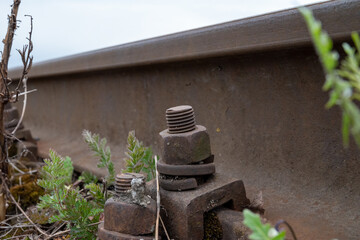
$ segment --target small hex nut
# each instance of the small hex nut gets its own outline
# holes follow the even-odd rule
[[[114,198],[111,198],[106,201],[104,209],[104,228],[107,230],[126,234],[135,235],[142,235],[149,234],[153,232],[155,228],[156,216],[156,202],[152,199],[149,198],[150,202],[145,208],[136,204],[128,203],[120,201],[114,200]]]
[[[206,159],[211,156],[210,138],[205,127],[200,125],[196,125],[196,127],[193,131],[182,133],[170,134],[167,129],[161,132],[160,131],[161,140],[160,144],[162,152],[162,162],[167,164],[178,165],[184,165],[199,162]]]

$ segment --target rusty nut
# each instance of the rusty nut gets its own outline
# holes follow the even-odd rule
[[[210,140],[209,136],[205,127],[197,124],[195,129],[189,132],[172,134],[168,132],[168,129],[160,132],[161,140],[160,144],[162,152],[162,162],[167,164],[178,165],[183,165],[187,164],[196,163],[206,159],[211,156]]]
[[[117,201],[111,198],[106,201],[104,209],[104,228],[107,230],[126,234],[135,235],[142,235],[149,234],[153,232],[155,228],[156,214],[156,203],[153,199],[149,199],[150,203],[148,206],[144,207],[135,204]]]

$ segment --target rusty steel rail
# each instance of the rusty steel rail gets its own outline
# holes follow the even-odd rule
[[[304,21],[296,9],[283,11],[193,30],[48,61],[34,65],[30,75],[29,88],[37,88],[38,92],[30,95],[24,124],[41,140],[37,143],[41,152],[45,157],[50,147],[62,154],[71,156],[78,171],[89,170],[99,175],[104,173],[96,168],[96,159],[91,155],[81,137],[82,129],[88,129],[109,139],[117,171],[122,167],[128,131],[135,129],[137,137],[153,148],[155,153],[159,152],[159,132],[166,128],[165,109],[179,105],[190,105],[195,108],[197,123],[207,127],[211,140],[211,148],[215,156],[216,170],[243,180],[249,197],[262,190],[265,201],[265,217],[273,221],[284,219],[292,225],[300,239],[359,239],[360,201],[360,154],[354,144],[348,149],[343,149],[340,128],[342,121],[338,110],[324,110],[328,95],[321,90],[324,79],[321,67],[312,47]],[[360,1],[335,1],[312,5],[316,17],[322,21],[324,27],[334,39],[339,50],[341,41],[350,41],[350,32],[360,30]],[[14,69],[9,73],[12,78],[19,76],[20,69]]]

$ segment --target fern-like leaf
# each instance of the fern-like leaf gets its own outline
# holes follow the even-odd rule
[[[106,146],[107,142],[105,138],[101,139],[100,138],[98,134],[93,134],[89,131],[88,130],[84,130],[82,134],[85,142],[88,144],[89,148],[93,151],[95,156],[99,157],[99,162],[97,166],[100,168],[106,168],[108,172],[108,176],[106,178],[106,182],[108,185],[112,184],[115,180],[115,172],[113,163],[111,160],[111,152],[110,147]]]
[[[127,142],[127,152],[125,152],[126,158],[124,159],[125,163],[125,168],[122,172],[126,173],[130,172],[141,173],[139,172],[145,173],[148,181],[149,181],[155,177],[155,162],[151,148],[143,146],[143,143],[138,140],[135,135],[135,131],[130,131],[128,135]]]

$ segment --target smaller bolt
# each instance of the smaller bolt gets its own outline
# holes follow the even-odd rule
[[[121,173],[123,174],[118,174],[115,179],[115,192],[117,195],[121,195],[125,193],[127,193],[131,191],[131,183],[134,178],[140,178],[144,179],[144,177],[142,174],[134,173]]]

